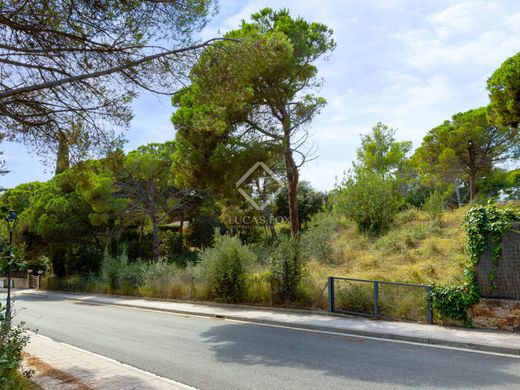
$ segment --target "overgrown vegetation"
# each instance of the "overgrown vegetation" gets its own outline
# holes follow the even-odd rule
[[[433,306],[442,316],[451,318],[462,322],[467,327],[471,326],[471,321],[468,317],[467,312],[470,306],[478,302],[480,298],[475,272],[482,253],[487,250],[489,243],[491,243],[492,268],[488,276],[488,281],[492,289],[495,288],[496,269],[501,255],[501,236],[512,227],[512,223],[520,221],[520,208],[514,206],[498,207],[494,205],[478,205],[471,208],[466,215],[463,224],[467,233],[467,245],[468,261],[464,273],[463,283],[443,285],[434,285],[431,296],[433,301]]]
[[[7,320],[5,314],[5,308],[0,302],[0,388],[5,389],[17,389],[23,381],[20,377],[19,371],[22,360],[22,350],[29,341],[29,337],[23,323],[13,325],[12,322]],[[27,377],[31,376],[31,371],[24,371],[23,374]]]
[[[271,255],[270,264],[272,291],[275,301],[279,303],[287,303],[297,301],[301,293],[303,274],[304,261],[305,261],[301,245],[297,239],[283,236],[277,244]]]
[[[205,249],[200,253],[200,266],[202,270],[202,274],[209,287],[216,298],[225,302],[235,303],[244,301],[246,290],[246,277],[250,268],[257,258],[254,253],[236,237],[221,235],[217,232],[215,235],[213,246]]]
[[[184,88],[171,99],[176,108],[171,120],[177,132],[173,141],[142,146],[126,154],[117,140],[109,139],[109,151],[97,160],[84,159],[70,165],[71,149],[93,146],[106,131],[85,140],[88,129],[98,129],[84,117],[63,119],[57,112],[39,113],[27,126],[41,136],[40,119],[60,119],[63,127],[48,129],[58,150],[56,175],[50,181],[21,184],[0,194],[2,211],[13,210],[19,215],[14,237],[15,268],[45,271],[44,288],[184,299],[213,300],[232,303],[279,304],[306,307],[324,306],[323,285],[329,275],[435,284],[431,298],[439,314],[467,322],[466,308],[477,300],[473,269],[490,235],[493,241],[493,269],[488,277],[492,284],[500,254],[499,237],[516,217],[506,208],[477,206],[470,211],[463,229],[463,217],[470,205],[490,201],[514,201],[520,198],[520,172],[503,164],[520,156],[518,73],[518,54],[505,62],[488,81],[491,105],[456,114],[428,132],[415,152],[411,142],[397,139],[397,131],[380,122],[361,137],[361,145],[346,177],[327,195],[299,179],[299,169],[310,156],[305,149],[309,125],[327,102],[316,94],[321,84],[316,63],[335,49],[332,32],[326,25],[292,16],[289,11],[264,8],[197,57]],[[389,290],[382,292],[382,309],[411,319],[423,305],[418,298]],[[173,19],[182,36],[189,37],[192,31],[187,25],[202,26],[208,14],[210,2],[190,3],[187,19]],[[133,95],[125,88],[107,94],[124,100],[102,107],[121,107],[122,112],[105,112],[110,120],[126,124],[130,117],[127,107]],[[370,297],[363,287],[346,286],[338,294],[338,298],[355,308],[366,309]],[[174,55],[171,62],[163,58],[163,76],[178,68]],[[8,125],[15,139],[22,133],[15,117]],[[154,28],[146,36],[131,36],[144,45],[153,38]],[[177,5],[164,6],[163,15],[177,15]],[[129,7],[140,15],[149,14],[137,4]],[[120,22],[127,19],[117,6],[114,14]],[[138,81],[147,77],[137,71],[131,75]],[[8,237],[5,226],[0,224],[0,237]],[[464,244],[469,239],[469,267]],[[176,84],[175,78],[163,81],[168,85]],[[51,39],[59,44],[62,34]]]

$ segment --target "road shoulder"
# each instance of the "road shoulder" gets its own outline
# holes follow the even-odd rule
[[[32,334],[29,344],[25,347],[24,369],[35,369],[35,374],[32,380],[47,390],[69,389],[90,390],[98,389],[102,390],[139,389],[164,390],[169,389],[193,389],[195,388],[150,373],[113,360],[37,334]]]

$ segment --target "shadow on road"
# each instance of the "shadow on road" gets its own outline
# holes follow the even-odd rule
[[[471,389],[501,386],[515,390],[520,382],[520,360],[518,359],[451,350],[341,336],[327,335],[277,328],[239,324],[227,324],[213,327],[202,335],[219,361],[224,363],[231,362],[249,366],[257,366],[297,368],[312,371],[318,371],[325,375],[366,382],[407,386],[415,389],[426,388],[452,388]]]

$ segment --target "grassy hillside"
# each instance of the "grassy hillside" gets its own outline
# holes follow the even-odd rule
[[[339,276],[423,283],[433,282],[450,283],[461,279],[466,259],[465,253],[466,235],[461,223],[468,207],[443,212],[441,223],[433,223],[425,212],[415,209],[406,210],[398,215],[391,230],[381,237],[373,238],[359,233],[353,222],[344,221],[331,240],[333,250],[330,262],[326,263],[313,259],[309,265],[309,271],[314,281],[323,280],[330,275]]]

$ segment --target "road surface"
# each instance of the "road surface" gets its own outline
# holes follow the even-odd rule
[[[198,317],[25,295],[16,296],[15,308],[18,312],[16,320],[24,320],[29,328],[38,329],[38,333],[66,343],[200,389],[352,389],[356,390],[405,389],[520,389],[520,359],[514,358],[424,346],[318,333],[208,318]],[[5,301],[5,293],[0,298]]]

